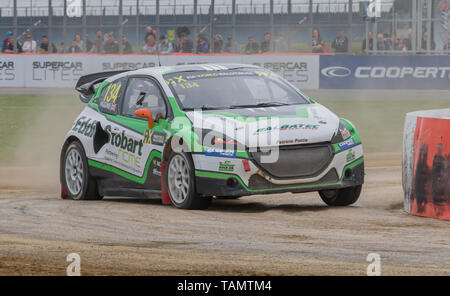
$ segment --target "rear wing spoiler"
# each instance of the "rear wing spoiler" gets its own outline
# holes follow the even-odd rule
[[[75,88],[80,94],[80,100],[85,103],[89,102],[94,94],[95,94],[96,90],[95,86],[100,83],[112,76],[125,72],[130,70],[121,70],[119,71],[112,71],[96,73],[83,76],[80,77],[75,87]]]

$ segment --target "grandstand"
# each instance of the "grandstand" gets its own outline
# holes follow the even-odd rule
[[[362,43],[369,31],[380,32],[388,36],[399,34],[407,35],[403,29],[409,29],[411,48],[407,49],[413,53],[422,48],[428,51],[444,49],[448,36],[448,32],[437,31],[434,27],[439,27],[440,19],[436,8],[440,1],[434,0],[381,0],[381,17],[373,22],[364,17],[365,12],[361,10],[362,4],[369,1],[354,0],[184,0],[7,0],[2,0],[0,4],[0,36],[2,40],[8,31],[13,31],[15,36],[19,37],[27,30],[31,30],[35,39],[39,41],[42,35],[47,35],[56,44],[69,44],[77,32],[93,40],[98,29],[113,33],[118,36],[124,35],[138,49],[143,43],[146,26],[151,25],[158,35],[166,35],[174,41],[174,30],[185,25],[190,30],[192,39],[196,40],[201,32],[211,40],[215,34],[220,34],[225,38],[229,36],[242,47],[246,44],[249,36],[254,36],[258,42],[262,42],[264,32],[271,32],[273,37],[280,33],[287,37],[290,51],[297,52],[311,52],[310,40],[313,27],[318,29],[323,40],[330,44],[336,37],[338,29],[343,29],[350,42],[349,53],[361,53]],[[432,32],[430,40],[422,44],[422,36],[424,31]]]

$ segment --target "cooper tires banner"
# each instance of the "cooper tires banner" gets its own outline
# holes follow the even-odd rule
[[[320,56],[320,88],[325,89],[431,89],[450,89],[450,56]]]

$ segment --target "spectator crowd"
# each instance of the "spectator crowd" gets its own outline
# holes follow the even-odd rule
[[[164,35],[158,36],[157,31],[147,25],[144,39],[140,48],[135,48],[124,35],[117,41],[113,33],[103,33],[101,29],[97,30],[95,38],[91,41],[87,33],[83,38],[81,34],[75,34],[73,39],[68,46],[62,42],[56,45],[45,35],[41,36],[40,44],[35,40],[30,32],[24,34],[24,41],[17,40],[12,32],[8,32],[1,49],[1,53],[78,53],[101,54],[154,54],[169,55],[175,53],[189,53],[198,54],[219,53],[242,54],[281,53],[295,52],[290,50],[288,42],[283,34],[278,34],[274,40],[270,32],[265,32],[259,44],[254,36],[248,37],[248,41],[243,48],[229,36],[224,40],[221,34],[216,34],[211,42],[205,34],[200,34],[196,40],[191,40],[189,29],[185,27],[177,29],[177,39],[172,41]],[[351,53],[349,46],[349,41],[342,29],[338,29],[336,38],[330,43],[331,49],[322,38],[319,29],[313,28],[311,39],[311,53]],[[407,38],[400,39],[396,35],[391,36],[380,33],[376,37],[376,48],[380,53],[398,51],[405,54],[412,49],[411,32]],[[364,39],[362,45],[362,53],[370,53],[374,48],[373,33],[368,32],[368,41]],[[425,31],[422,38],[422,53],[426,50],[429,35]],[[434,51],[436,47],[435,43],[431,40],[429,49]],[[443,50],[447,52],[450,48],[450,38]]]

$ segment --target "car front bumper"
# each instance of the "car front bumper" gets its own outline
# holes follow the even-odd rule
[[[215,196],[219,197],[230,196],[239,196],[288,192],[292,192],[296,193],[323,190],[345,188],[360,185],[364,183],[364,160],[362,150],[362,145],[353,147],[354,159],[349,161],[346,157],[349,150],[336,153],[327,168],[318,175],[314,177],[300,179],[290,178],[276,178],[261,170],[252,160],[248,160],[250,165],[250,170],[246,171],[242,169],[242,159],[213,158],[202,155],[194,155],[196,186],[197,192],[202,196]],[[231,171],[223,172],[218,170],[225,161]]]

